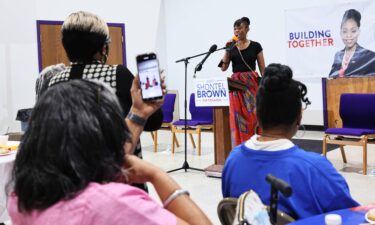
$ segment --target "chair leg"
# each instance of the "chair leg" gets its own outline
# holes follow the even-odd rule
[[[158,133],[159,132],[155,131],[151,133],[155,134],[153,135],[154,143],[154,152],[157,152],[158,138]]]
[[[326,157],[327,151],[327,141],[326,141],[329,137],[330,136],[326,134],[323,139],[323,144],[322,155]]]
[[[366,175],[367,173],[367,137],[366,135],[362,138],[363,152],[363,175]]]
[[[201,154],[201,130],[199,127],[197,131],[198,133],[198,156],[202,155]]]
[[[171,124],[170,123],[169,128],[172,134],[172,145],[176,144],[177,147],[180,147],[176,134],[173,129],[175,127]]]
[[[174,139],[177,147],[180,147],[180,145],[178,141],[177,137],[175,133],[173,133]]]
[[[190,139],[192,143],[194,150],[196,147],[196,146],[195,142],[191,133],[189,133]]]
[[[173,155],[175,151],[175,143],[177,140],[175,130],[176,129],[173,125],[171,128],[172,136],[172,151],[171,151]]]
[[[340,149],[342,157],[344,163],[347,163],[346,155],[344,150],[344,146],[342,145],[340,145]]]
[[[150,134],[152,138],[153,142],[154,140],[154,135],[152,130],[150,133]]]

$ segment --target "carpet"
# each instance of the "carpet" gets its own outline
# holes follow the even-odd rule
[[[292,141],[294,144],[307,151],[314,152],[321,154],[322,152],[322,148],[323,144],[322,140],[301,139],[300,139],[292,139]],[[327,147],[327,152],[337,148],[339,148],[339,146],[334,144],[328,144]]]

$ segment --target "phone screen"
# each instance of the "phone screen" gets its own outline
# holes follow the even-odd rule
[[[143,100],[152,100],[162,98],[163,96],[161,85],[159,66],[158,61],[154,52],[149,54],[145,54],[137,56],[137,65],[139,77]]]

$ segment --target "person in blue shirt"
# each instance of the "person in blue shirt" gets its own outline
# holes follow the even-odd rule
[[[259,125],[262,130],[262,134],[252,136],[249,140],[234,148],[225,162],[222,178],[222,189],[223,197],[239,197],[242,193],[251,189],[258,193],[264,204],[270,204],[270,184],[265,180],[266,175],[270,173],[290,184],[293,190],[292,196],[288,198],[280,195],[279,204],[279,209],[287,213],[296,219],[300,219],[334,210],[358,206],[357,202],[351,197],[347,183],[327,159],[316,153],[308,152],[293,144],[291,140],[297,131],[301,122],[303,109],[302,102],[307,105],[311,103],[306,96],[308,90],[304,84],[293,79],[292,70],[287,66],[279,64],[271,64],[265,69],[265,73],[256,97],[256,113]]]

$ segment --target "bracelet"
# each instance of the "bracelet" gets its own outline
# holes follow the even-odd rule
[[[142,126],[146,126],[145,125],[147,121],[147,120],[137,115],[130,111],[129,112],[127,116],[127,118],[138,125]]]
[[[165,208],[174,200],[178,197],[182,195],[186,195],[189,196],[190,194],[187,190],[181,189],[179,189],[175,191],[163,202],[163,207]]]

